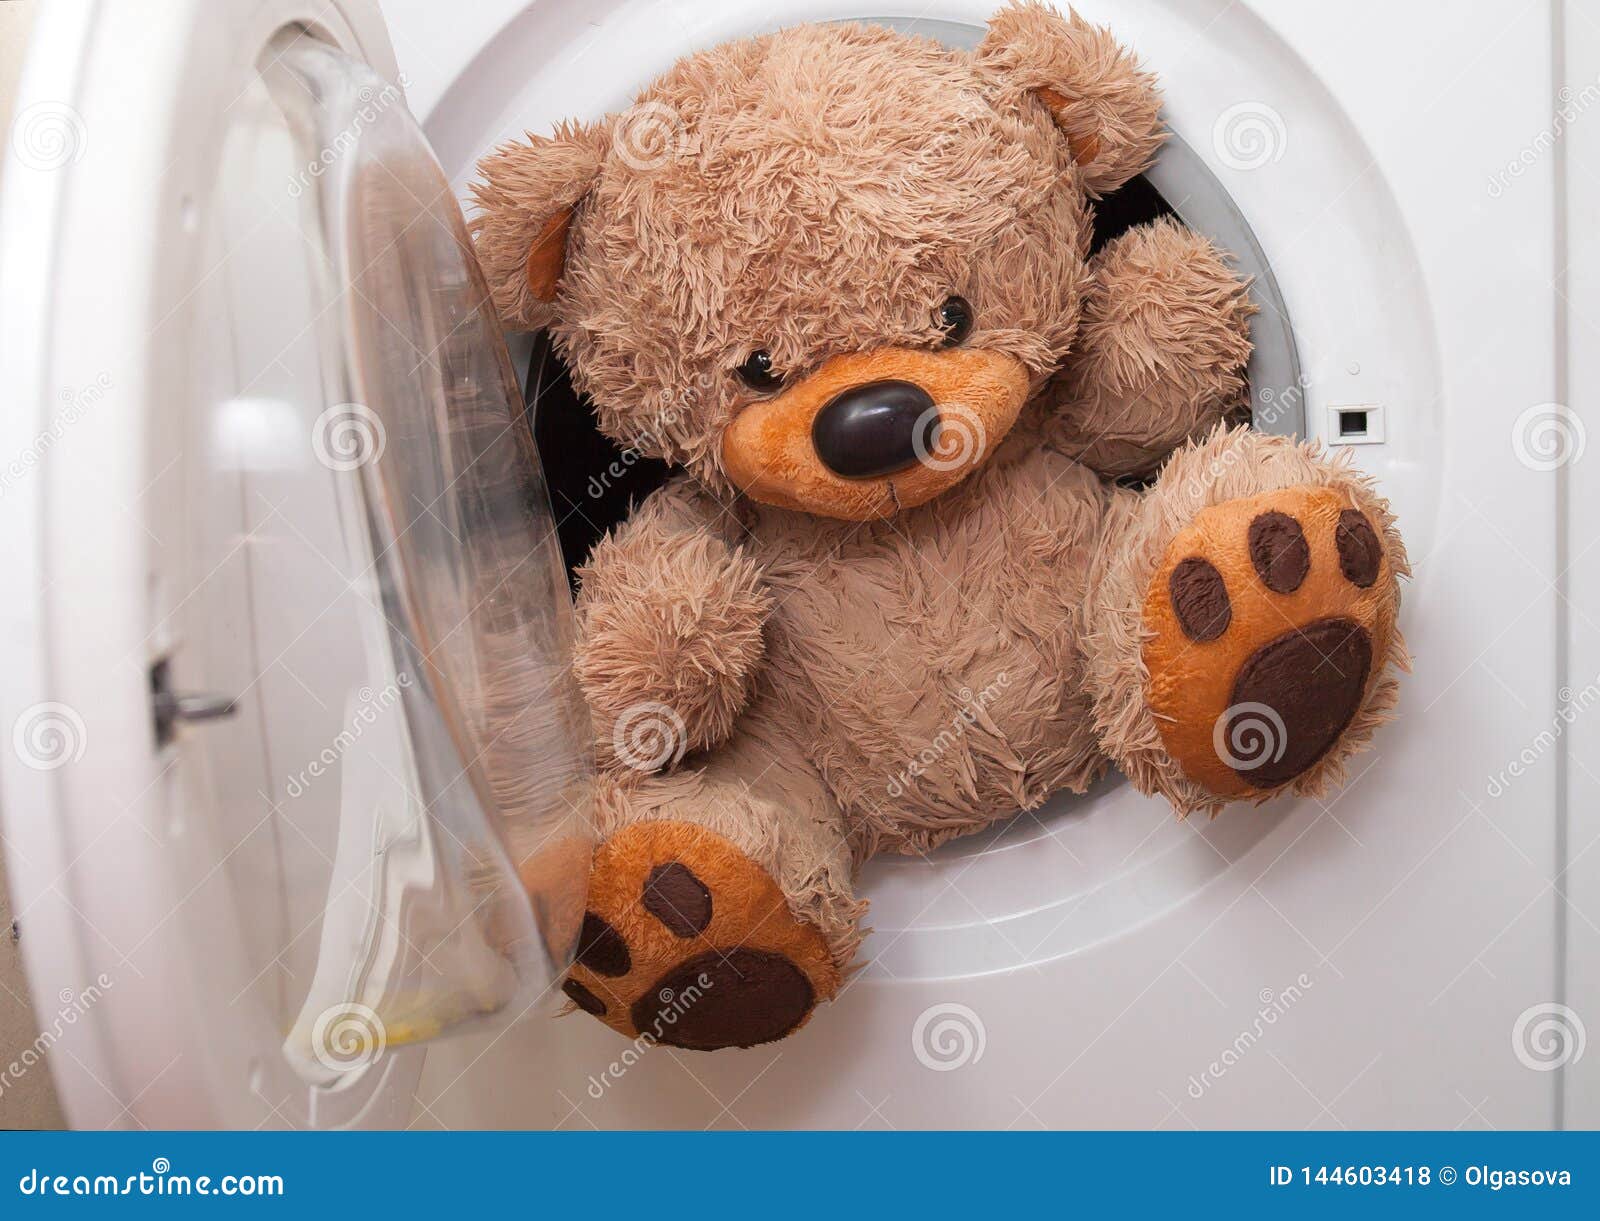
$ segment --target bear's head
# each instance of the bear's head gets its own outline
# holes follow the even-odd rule
[[[1028,397],[1070,356],[1086,281],[1093,201],[1147,167],[1161,139],[1155,83],[1105,31],[1030,2],[1002,11],[973,52],[862,25],[807,26],[717,47],[680,61],[623,114],[501,147],[483,160],[473,227],[480,258],[502,318],[512,326],[549,328],[606,433],[623,446],[679,464],[717,491],[736,489],[767,504],[845,519],[877,518],[926,502],[967,476],[1010,430]]]

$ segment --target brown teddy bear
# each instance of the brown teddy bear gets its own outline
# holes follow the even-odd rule
[[[1105,31],[1031,2],[1001,11],[974,52],[859,24],[803,27],[716,47],[678,62],[626,114],[500,148],[481,163],[475,242],[507,324],[549,329],[611,438],[682,469],[596,547],[580,574],[577,676],[591,706],[601,762],[589,902],[567,995],[616,1030],[698,1050],[758,1043],[788,1035],[838,992],[864,933],[852,875],[877,851],[917,853],[1093,781],[1111,764],[1182,813],[1334,784],[1394,703],[1403,549],[1386,504],[1360,475],[1309,446],[1231,426],[1247,399],[1248,292],[1210,243],[1168,219],[1131,230],[1089,257],[1093,203],[1147,167],[1162,140],[1155,83]]]

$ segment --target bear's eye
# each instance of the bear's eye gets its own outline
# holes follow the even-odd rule
[[[736,369],[736,373],[747,386],[758,391],[770,391],[779,388],[783,383],[783,376],[774,370],[770,353],[765,350],[755,350]]]
[[[951,296],[945,300],[935,312],[935,322],[946,332],[944,346],[955,346],[961,343],[971,332],[973,325],[973,314],[970,304],[961,296]]]

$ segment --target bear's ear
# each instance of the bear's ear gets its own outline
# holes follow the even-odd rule
[[[550,322],[559,281],[564,269],[571,227],[578,205],[599,177],[605,149],[603,128],[562,123],[551,137],[528,136],[526,142],[506,142],[479,162],[480,181],[471,186],[478,212],[470,222],[476,250],[501,318],[506,324],[534,329]]]
[[[1096,197],[1111,191],[1148,167],[1164,137],[1159,118],[1160,96],[1153,75],[1140,70],[1137,60],[1104,29],[1090,24],[1070,10],[1067,17],[1034,0],[1024,0],[996,14],[989,22],[988,32],[977,51],[978,62],[998,74],[1021,95],[1032,94],[1048,107],[1083,173],[1086,188]]]

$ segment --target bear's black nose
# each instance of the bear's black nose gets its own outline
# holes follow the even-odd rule
[[[932,454],[940,423],[932,397],[919,386],[902,380],[883,380],[854,387],[835,396],[816,414],[812,429],[813,446],[822,463],[841,477],[859,479],[881,477],[915,465],[923,455]]]

